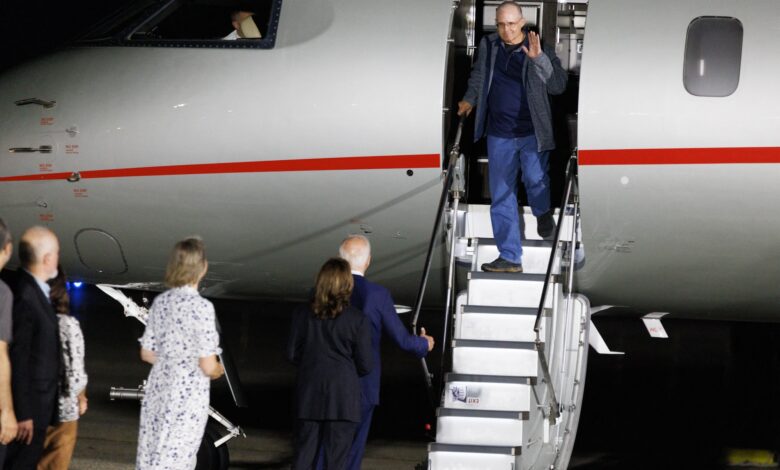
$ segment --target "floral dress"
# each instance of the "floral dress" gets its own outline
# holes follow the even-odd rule
[[[62,354],[64,378],[61,382],[58,400],[58,417],[60,422],[67,422],[79,420],[79,410],[78,397],[87,385],[88,377],[85,370],[85,350],[83,334],[77,319],[69,315],[63,314],[58,314],[59,329]]]
[[[152,305],[145,331],[140,341],[142,347],[155,353],[156,361],[150,372],[142,404],[136,468],[157,470],[192,469],[196,467],[196,458],[208,418],[209,390],[210,379],[199,368],[199,358],[221,353],[216,327],[214,306],[199,295],[196,289],[186,286],[168,290],[157,297]]]

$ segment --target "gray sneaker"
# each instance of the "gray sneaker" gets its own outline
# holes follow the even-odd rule
[[[544,238],[548,238],[553,234],[555,226],[553,216],[552,210],[550,210],[545,213],[537,217],[537,231],[540,237]]]
[[[484,263],[481,267],[483,271],[488,272],[498,272],[517,273],[523,271],[522,265],[518,263],[512,263],[500,257],[492,262],[488,263]]]

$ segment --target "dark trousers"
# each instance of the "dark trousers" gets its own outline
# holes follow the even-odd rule
[[[357,424],[349,421],[326,421],[298,420],[295,443],[296,453],[293,463],[293,470],[301,470],[315,468],[317,463],[316,461],[319,447],[323,447],[324,462],[329,470],[342,470],[345,465]]]
[[[371,425],[373,413],[376,405],[363,402],[361,404],[361,421],[358,425],[348,456],[346,469],[351,470],[360,470],[368,435]]]
[[[357,426],[347,459],[345,469],[350,470],[360,470],[368,435],[371,425],[373,412],[376,405],[363,401],[361,404],[361,421]],[[325,466],[324,452],[321,445],[318,457],[316,470],[331,469]]]
[[[33,427],[33,437],[32,442],[28,445],[18,441],[13,442],[7,446],[5,463],[3,467],[4,470],[35,470],[42,454],[47,428],[43,428]]]

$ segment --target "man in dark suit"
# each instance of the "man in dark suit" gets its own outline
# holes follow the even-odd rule
[[[22,268],[19,272],[14,288],[13,325],[13,340],[10,352],[12,368],[12,387],[18,426],[17,440],[9,445],[4,469],[11,470],[34,470],[40,458],[47,429],[56,415],[58,381],[61,361],[57,316],[50,302],[48,280],[56,277],[59,258],[59,243],[54,233],[45,227],[33,227],[24,232],[19,243],[19,256]]]
[[[366,280],[364,276],[371,262],[370,244],[367,238],[361,235],[353,235],[343,241],[339,250],[340,256],[350,263],[354,280],[354,288],[350,301],[351,305],[361,310],[370,319],[371,329],[371,342],[374,359],[374,366],[371,372],[361,378],[361,420],[351,447],[346,468],[352,470],[359,470],[375,406],[379,404],[379,396],[381,371],[380,362],[380,352],[381,336],[386,335],[403,350],[413,354],[420,359],[433,349],[434,343],[433,338],[425,334],[425,328],[421,329],[420,336],[415,336],[408,331],[398,317],[391,294],[386,288]]]

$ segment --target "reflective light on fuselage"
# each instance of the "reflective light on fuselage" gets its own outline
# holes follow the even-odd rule
[[[173,108],[176,109],[181,108],[186,106],[186,103],[179,103],[181,104],[174,105]]]
[[[699,75],[703,77],[705,73],[705,63],[704,59],[700,59],[699,64]]]

